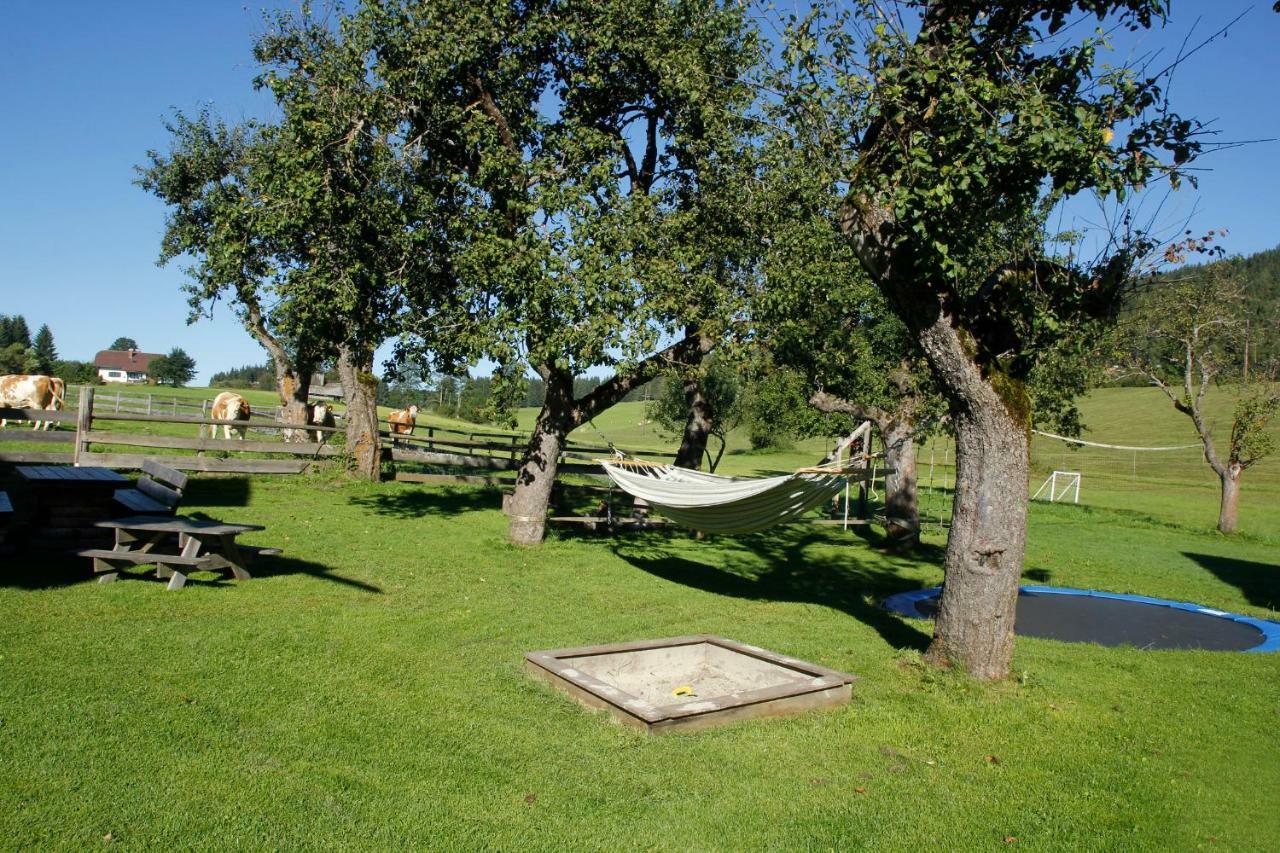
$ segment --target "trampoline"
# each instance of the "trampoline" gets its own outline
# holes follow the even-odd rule
[[[1142,649],[1195,649],[1221,651],[1280,652],[1280,623],[1243,616],[1187,603],[1141,596],[1048,586],[1021,586],[1016,610],[1016,632],[1020,635],[1071,642],[1086,642],[1109,646],[1130,646]],[[941,587],[894,594],[882,603],[887,610],[914,618],[931,619],[937,610]]]

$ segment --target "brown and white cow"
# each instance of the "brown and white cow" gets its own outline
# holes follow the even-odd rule
[[[336,423],[334,413],[329,403],[322,401],[305,403],[306,425],[313,426],[335,427]],[[299,442],[312,441],[319,444],[324,441],[332,434],[320,431],[297,428],[286,428],[281,431],[285,441],[290,442]]]
[[[251,409],[247,401],[241,396],[232,392],[221,392],[214,399],[209,416],[214,419],[227,420],[249,420],[251,413]],[[222,426],[224,438],[230,439],[233,430],[237,433],[239,440],[245,440],[248,426],[224,424]],[[212,425],[211,436],[216,437],[218,425]]]
[[[335,415],[330,405],[324,401],[320,401],[313,403],[307,403],[307,409],[308,423],[315,426],[332,427],[336,425]],[[310,438],[316,443],[322,443],[333,434],[320,431],[310,431]]]
[[[387,418],[393,442],[398,435],[412,435],[416,424],[416,418],[419,411],[417,405],[411,405],[405,410],[397,410],[390,413]]]
[[[31,375],[16,374],[0,376],[0,407],[52,410],[61,410],[65,386],[61,379],[44,375]],[[36,420],[33,425],[34,429],[46,428],[50,422]],[[7,421],[0,418],[0,427],[7,425]]]

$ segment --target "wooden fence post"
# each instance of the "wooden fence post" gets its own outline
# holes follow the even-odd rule
[[[76,435],[73,453],[73,464],[79,467],[83,455],[89,452],[90,444],[84,437],[91,431],[93,418],[94,387],[86,385],[80,387],[78,405],[76,427]]]

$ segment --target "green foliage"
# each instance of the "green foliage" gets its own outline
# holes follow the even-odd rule
[[[38,372],[47,375],[53,374],[58,357],[52,333],[47,324],[42,324],[34,339],[33,349],[36,362],[36,368]]]
[[[135,350],[139,349],[138,344],[134,338],[121,336],[115,339],[106,349],[113,351],[122,351]]]
[[[152,360],[149,366],[149,372],[153,380],[160,384],[165,384],[175,386],[182,386],[189,382],[196,375],[196,362],[183,349],[175,347],[167,354]]]
[[[90,384],[96,384],[100,382],[96,367],[90,362],[74,360],[58,360],[53,366],[53,374],[63,379],[66,383],[79,385]]]
[[[275,370],[272,361],[268,360],[265,364],[257,365],[248,365],[214,373],[209,382],[209,388],[257,388],[270,389],[275,387]]]
[[[697,375],[700,392],[712,414],[710,434],[718,439],[722,448],[726,445],[729,432],[740,424],[744,418],[742,380],[732,366],[724,360],[713,356],[703,363]],[[645,405],[646,417],[671,433],[682,434],[690,415],[683,382],[678,374],[665,374],[660,387],[660,395]],[[717,466],[711,463],[707,469],[714,472]],[[711,458],[718,463],[721,454]]]
[[[945,305],[954,325],[971,335],[974,361],[1016,381],[1031,377],[1039,360],[1090,325],[1113,317],[1132,268],[1154,245],[1131,221],[1124,222],[1118,252],[1085,265],[1071,258],[1048,264],[1043,257],[1045,218],[1058,202],[1087,191],[1119,200],[1162,177],[1177,186],[1200,147],[1200,125],[1173,112],[1165,100],[1164,78],[1133,67],[1101,64],[1108,24],[1144,29],[1165,15],[1165,5],[1153,1],[939,4],[899,8],[886,18],[877,3],[860,2],[843,9],[825,6],[805,19],[792,21],[786,55],[797,73],[783,100],[802,139],[840,160],[832,169],[846,193],[843,226],[868,274],[914,335]],[[1066,27],[1078,16],[1100,19],[1094,33]]]
[[[1229,463],[1244,469],[1254,465],[1274,452],[1275,438],[1267,428],[1280,410],[1280,396],[1270,384],[1251,387],[1237,403],[1232,420],[1229,455]]]
[[[459,289],[452,335],[510,370],[526,363],[564,383],[602,366],[624,375],[654,351],[665,332],[675,335],[692,327],[718,334],[726,325],[728,292],[750,252],[743,194],[750,177],[741,109],[753,96],[741,75],[754,63],[756,46],[741,10],[728,4],[663,2],[641,6],[616,0],[586,3],[540,2],[496,10],[491,4],[462,0],[451,3],[386,3],[361,13],[384,47],[375,70],[396,97],[415,108],[408,137],[418,140],[431,172],[444,187],[436,196],[458,203],[446,220],[451,264]],[[405,348],[427,349],[426,342],[410,341]]]
[[[0,373],[7,374],[28,374],[35,373],[37,364],[34,351],[31,347],[19,342],[14,342],[0,349]]]
[[[785,368],[776,368],[750,378],[742,394],[743,421],[748,431],[751,448],[756,450],[788,447],[795,439],[818,435],[840,435],[849,432],[849,417],[822,414],[808,404],[811,389],[805,376],[797,371]]]

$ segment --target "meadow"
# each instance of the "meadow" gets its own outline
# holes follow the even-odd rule
[[[1280,655],[1160,651],[1018,640],[1013,679],[989,687],[921,665],[929,624],[890,615],[877,606],[886,594],[938,583],[944,534],[933,527],[915,554],[895,552],[876,535],[800,526],[699,541],[675,530],[608,538],[558,534],[536,550],[509,546],[495,489],[353,482],[333,472],[293,477],[197,476],[183,511],[268,526],[245,540],[284,548],[243,584],[208,574],[173,594],[143,575],[95,585],[82,564],[38,557],[2,558],[0,603],[0,848],[384,849],[669,850],[828,849],[1274,850],[1280,847]],[[1194,453],[1158,461],[1068,449],[1036,439],[1035,476],[1065,465],[1084,474],[1080,505],[1033,503],[1025,576],[1031,581],[1174,598],[1274,620],[1280,597],[1280,461],[1266,461],[1246,476],[1239,536],[1216,534],[1216,484]],[[859,675],[851,704],[834,711],[740,724],[692,735],[650,739],[580,707],[524,674],[521,655],[537,649],[704,632],[727,636]],[[1143,389],[1106,389],[1083,402],[1091,439],[1118,444],[1189,444],[1189,425]],[[668,449],[671,441],[644,423],[643,405],[627,403],[576,437],[630,448]],[[826,443],[806,440],[783,452],[751,452],[735,432],[722,469],[736,474],[788,469],[817,460]],[[933,446],[938,484],[950,450],[939,440]]]

